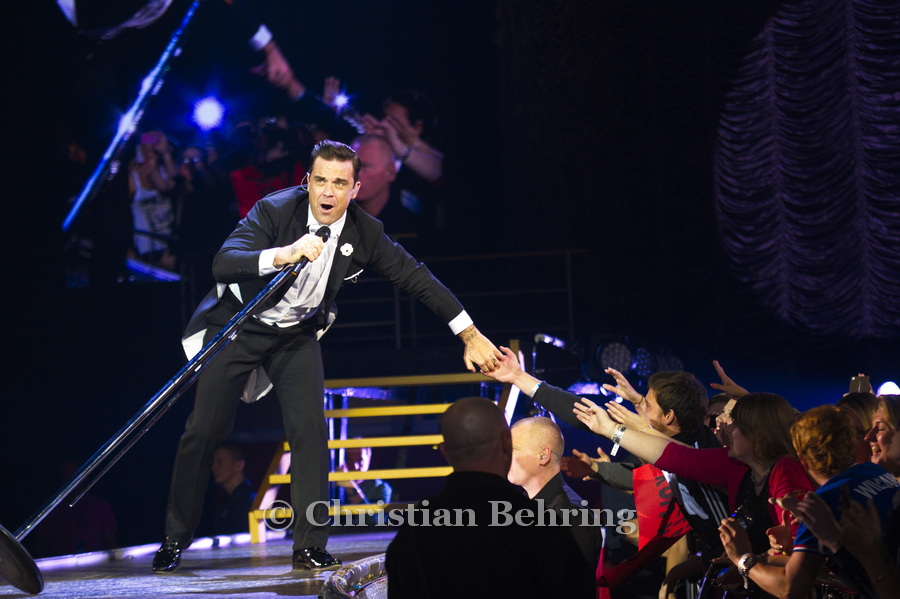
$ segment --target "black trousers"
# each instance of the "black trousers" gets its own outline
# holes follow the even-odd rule
[[[327,431],[324,416],[324,376],[320,346],[311,328],[302,324],[287,328],[272,327],[251,318],[245,323],[243,331],[204,372],[198,380],[194,409],[188,420],[179,444],[174,465],[166,518],[165,533],[168,538],[188,542],[199,524],[216,446],[233,431],[236,410],[244,387],[252,371],[260,364],[265,368],[280,402],[286,437],[291,447],[291,500],[294,516],[294,549],[316,546],[326,547],[328,536],[327,513],[329,463],[327,445]],[[206,333],[205,344],[218,333],[221,327],[211,327]]]

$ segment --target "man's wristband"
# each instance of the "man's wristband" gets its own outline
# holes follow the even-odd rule
[[[539,388],[543,383],[544,382],[543,380],[539,380],[533,387],[529,396],[533,398]]]

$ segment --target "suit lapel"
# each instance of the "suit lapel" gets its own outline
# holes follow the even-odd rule
[[[340,236],[327,286],[326,297],[326,301],[331,299],[342,284],[346,276],[353,258],[353,253],[356,249],[359,243],[360,237],[355,221],[348,212],[348,217]]]

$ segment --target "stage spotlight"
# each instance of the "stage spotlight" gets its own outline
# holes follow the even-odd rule
[[[335,97],[334,102],[334,107],[341,110],[348,106],[350,100],[349,96],[342,92]]]
[[[900,387],[895,382],[891,381],[887,381],[878,388],[877,395],[900,395]]]
[[[546,380],[551,384],[562,388],[566,388],[583,373],[583,370],[580,357],[567,349],[565,341],[559,338],[547,334],[539,333],[534,336],[534,344],[532,348],[532,372],[537,378]]]
[[[559,338],[545,334],[539,333],[535,335],[534,340],[536,344],[544,343],[552,345],[561,349],[565,349],[566,345],[565,341]]]
[[[217,128],[222,124],[225,111],[223,106],[215,97],[209,96],[198,101],[194,104],[194,108],[192,116],[193,121],[202,131],[208,131]]]
[[[632,357],[631,352],[625,343],[615,342],[611,342],[598,347],[595,356],[595,360],[599,369],[604,372],[606,368],[612,368],[624,373],[630,368]]]
[[[567,388],[569,392],[579,396],[586,395],[608,395],[607,391],[601,387],[599,383],[583,376]]]
[[[657,367],[657,371],[678,371],[683,370],[683,363],[680,358],[672,354],[664,353],[656,354]]]
[[[644,347],[638,347],[635,353],[634,360],[630,367],[642,377],[647,377],[656,371],[656,361],[652,352]]]

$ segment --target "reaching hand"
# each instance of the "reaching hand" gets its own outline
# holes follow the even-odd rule
[[[615,423],[612,421],[604,409],[588,399],[584,398],[580,398],[580,402],[575,403],[573,411],[578,419],[587,426],[594,433],[602,436],[611,437],[612,429]]]
[[[853,500],[849,501],[849,505],[842,506],[842,528],[840,538],[849,551],[858,557],[877,554],[882,542],[881,524],[879,516],[873,500],[869,499],[865,507]]]
[[[641,403],[643,398],[631,385],[622,373],[612,368],[606,368],[605,372],[614,378],[616,382],[616,387],[609,384],[603,384],[604,389],[613,393],[632,403],[637,405]]]
[[[730,517],[722,520],[719,529],[721,541],[728,557],[732,562],[736,564],[741,556],[746,553],[752,552],[751,546],[747,532],[735,519]]]
[[[792,527],[796,520],[788,510],[783,510],[782,515],[781,524],[767,529],[766,533],[770,543],[771,552],[775,555],[778,555],[791,552],[793,547],[793,540]]]
[[[607,402],[605,405],[610,418],[615,421],[626,426],[627,428],[638,431],[644,431],[645,427],[650,425],[649,419],[643,414],[639,414],[632,412],[622,405],[617,402]]]
[[[361,118],[366,134],[377,135],[388,139],[388,134],[383,123],[370,114],[364,114]]]
[[[730,397],[736,399],[748,394],[748,391],[733,381],[725,372],[717,360],[713,360],[713,365],[722,382],[720,383],[711,383],[710,386],[715,389],[726,394]]]
[[[500,346],[501,356],[495,368],[487,371],[481,371],[485,374],[503,383],[515,384],[517,376],[523,372],[517,355],[509,348],[504,346]]]
[[[408,123],[389,115],[381,122],[392,129],[402,143],[407,146],[413,146],[420,140],[416,129]]]
[[[771,497],[767,500],[769,504],[776,505],[786,512],[790,512],[796,519],[798,516],[797,509],[801,499],[803,498],[804,493],[795,491],[783,497],[777,498]]]
[[[289,63],[274,40],[272,40],[262,48],[266,61],[262,64],[252,68],[251,72],[257,75],[264,76],[269,83],[278,88],[287,89],[289,85],[296,78]]]
[[[379,121],[379,126],[382,134],[388,142],[399,159],[406,155],[411,147],[411,145],[404,142],[399,132],[396,124],[397,120],[391,120],[386,118]]]
[[[599,472],[599,463],[606,462],[610,462],[609,456],[605,453],[601,447],[597,447],[598,458],[594,458],[573,448],[572,452],[574,457],[563,457],[562,471],[571,477],[589,481],[593,473]]]
[[[561,471],[570,477],[585,480],[589,480],[594,471],[591,466],[589,457],[573,449],[573,456],[565,456],[562,458]],[[587,463],[585,461],[586,457]]]
[[[477,330],[474,325],[470,325],[458,335],[463,341],[465,345],[464,354],[464,362],[469,371],[474,372],[476,364],[483,374],[487,374],[496,369],[499,365],[499,361],[503,356],[493,343]]]
[[[326,77],[324,83],[322,99],[323,103],[336,109],[337,109],[336,100],[340,92],[340,79],[333,77]]]

